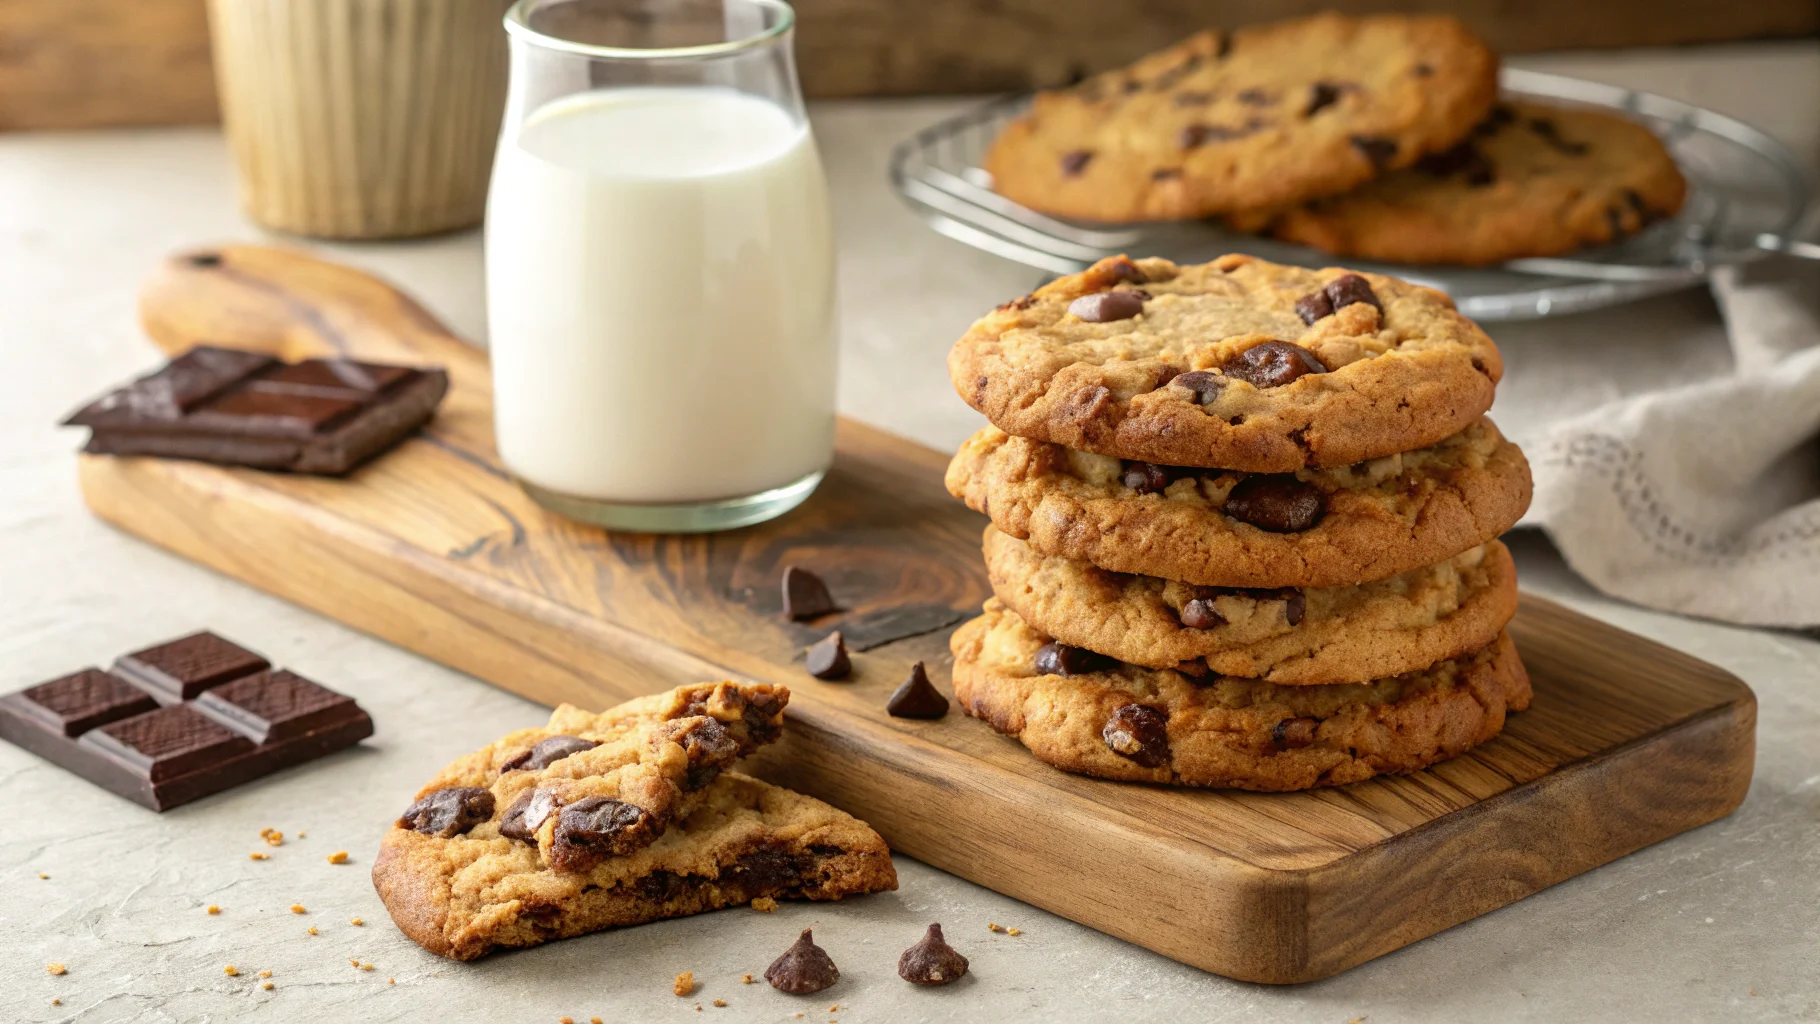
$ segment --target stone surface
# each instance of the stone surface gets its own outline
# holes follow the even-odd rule
[[[1814,1021],[1820,1006],[1820,643],[1794,635],[1735,629],[1638,610],[1594,596],[1536,536],[1512,538],[1526,587],[1715,662],[1748,680],[1762,701],[1757,782],[1737,814],[1329,980],[1291,989],[1261,988],[1207,975],[900,858],[901,891],[836,905],[784,904],[772,915],[740,910],[583,938],[463,966],[427,955],[392,929],[366,877],[379,836],[422,779],[454,755],[545,717],[541,708],[193,566],[101,525],[83,510],[73,477],[78,435],[50,426],[78,403],[159,361],[134,326],[134,289],[151,263],[175,247],[260,236],[236,214],[224,145],[210,130],[0,136],[0,308],[7,311],[0,412],[0,690],[10,690],[206,625],[362,701],[379,731],[356,750],[157,816],[0,743],[0,1017],[8,1021],[437,1020],[456,1022],[671,1019],[788,1020],[798,1011],[849,1021],[1232,1019],[1250,1021]],[[1038,275],[928,233],[886,190],[882,166],[891,142],[963,104],[960,100],[825,105],[814,112],[842,223],[843,409],[936,446],[954,446],[981,422],[950,392],[942,357],[977,312],[1033,286]],[[1802,43],[1522,61],[1696,99],[1757,122],[1814,157],[1820,116],[1820,43]],[[1523,437],[1524,362],[1574,355],[1602,378],[1725,363],[1710,301],[1696,293],[1594,316],[1496,329],[1510,367],[1497,412],[1505,430]],[[469,337],[481,334],[479,237],[468,233],[400,246],[326,246],[331,254],[391,276]],[[806,926],[842,967],[841,983],[807,1003],[737,979],[762,968]],[[973,963],[968,979],[936,990],[913,989],[895,976],[896,956],[934,919]],[[701,987],[686,1000],[670,994],[675,973],[692,970]],[[279,848],[260,840],[266,826],[287,834]],[[1021,928],[1019,937],[987,932],[987,921]]]

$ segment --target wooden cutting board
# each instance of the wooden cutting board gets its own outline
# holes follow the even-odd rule
[[[96,514],[169,550],[540,702],[598,707],[685,682],[731,675],[787,684],[793,691],[787,740],[756,760],[758,772],[868,819],[899,852],[1197,967],[1240,979],[1281,984],[1326,977],[1731,811],[1743,798],[1753,771],[1755,699],[1743,682],[1710,665],[1530,596],[1511,627],[1534,680],[1535,700],[1493,743],[1423,773],[1298,794],[1190,791],[1108,782],[1059,773],[958,710],[935,723],[890,719],[882,704],[916,659],[948,691],[948,635],[989,593],[977,542],[985,521],[943,492],[945,455],[849,421],[840,426],[836,464],[814,498],[780,521],[727,534],[688,537],[611,534],[545,514],[516,488],[492,449],[487,361],[411,300],[374,278],[294,252],[231,246],[212,267],[177,258],[159,270],[142,295],[144,326],[166,353],[206,341],[268,350],[292,359],[327,353],[447,367],[453,388],[431,427],[346,480],[297,477],[174,461],[83,456],[81,485]],[[777,586],[783,564],[805,565],[824,576],[846,612],[811,627],[782,620]],[[801,649],[837,624],[858,650],[853,682],[821,683],[801,670]]]

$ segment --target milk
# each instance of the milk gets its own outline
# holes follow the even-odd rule
[[[574,94],[536,109],[502,139],[490,194],[486,228],[487,292],[498,448],[507,468],[531,484],[569,495],[619,503],[691,503],[754,495],[826,468],[831,457],[836,363],[831,225],[822,170],[809,131],[775,104],[736,91],[707,87],[621,88]]]

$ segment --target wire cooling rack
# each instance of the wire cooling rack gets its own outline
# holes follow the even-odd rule
[[[1666,97],[1548,73],[1505,69],[1502,87],[1508,97],[1553,100],[1616,111],[1650,127],[1667,145],[1689,182],[1689,196],[1679,216],[1657,222],[1619,244],[1576,252],[1568,257],[1519,259],[1483,269],[1347,261],[1349,265],[1405,278],[1446,291],[1467,315],[1483,321],[1530,319],[1603,307],[1697,284],[1714,268],[1780,252],[1820,260],[1820,246],[1791,237],[1808,213],[1813,187],[1800,161],[1781,143],[1742,121]],[[1040,214],[996,194],[979,162],[1001,127],[1028,107],[1029,96],[1005,98],[930,126],[895,147],[889,166],[895,189],[938,233],[1054,275],[1076,272],[1103,257],[1125,252],[1197,263],[1234,250],[1275,261],[1313,267],[1331,265],[1336,257],[1302,246],[1233,232],[1212,221],[1107,226],[1075,223]]]

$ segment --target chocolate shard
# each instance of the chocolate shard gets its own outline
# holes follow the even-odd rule
[[[805,658],[805,670],[817,679],[830,680],[846,679],[851,670],[850,657],[841,632],[837,630],[809,648]]]
[[[212,634],[200,633],[122,657],[112,671],[90,668],[0,697],[0,736],[104,788],[155,810],[163,810],[249,781],[282,768],[316,759],[373,734],[372,720],[350,699],[291,672],[271,669],[265,658]]]
[[[839,971],[827,953],[813,941],[811,929],[804,929],[796,942],[771,964],[764,973],[766,980],[776,989],[790,994],[805,995],[825,990],[839,980]]]
[[[426,794],[411,805],[397,821],[397,826],[442,838],[448,838],[465,833],[478,824],[490,819],[495,807],[495,800],[491,791],[483,787],[470,786],[439,789]]]
[[[523,770],[542,770],[556,762],[572,755],[598,746],[600,742],[570,735],[559,735],[542,740],[531,748],[516,755],[501,765],[501,771]]]
[[[948,698],[935,688],[929,679],[923,662],[918,661],[913,666],[909,675],[890,697],[887,703],[887,712],[894,717],[920,719],[939,719],[948,712],[950,704]]]
[[[549,856],[551,867],[559,871],[585,870],[604,857],[625,856],[649,845],[661,836],[665,824],[639,806],[610,798],[597,796],[583,799],[562,808],[559,815]]]
[[[827,587],[820,577],[806,569],[792,565],[785,567],[782,582],[783,607],[786,618],[797,620],[812,619],[838,609]]]
[[[556,809],[555,797],[551,791],[543,789],[532,789],[521,793],[508,808],[500,821],[499,832],[505,837],[535,845],[537,841],[537,832],[543,823]]]
[[[970,961],[945,941],[940,923],[931,923],[921,940],[904,951],[898,962],[898,973],[903,980],[922,985],[942,985],[955,981],[967,973]]]

